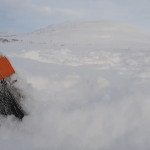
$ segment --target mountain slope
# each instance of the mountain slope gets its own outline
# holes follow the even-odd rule
[[[81,22],[65,23],[63,24],[50,26],[46,28],[37,31],[29,34],[23,37],[24,40],[46,44],[50,45],[53,48],[57,47],[74,48],[81,48],[85,49],[89,48],[102,49],[112,49],[110,48],[125,49],[131,48],[134,49],[148,49],[146,48],[150,46],[149,39],[150,41],[150,32],[145,31],[137,28],[133,26],[126,24],[113,22],[105,21],[97,21],[93,22],[91,21],[87,21],[85,22]]]

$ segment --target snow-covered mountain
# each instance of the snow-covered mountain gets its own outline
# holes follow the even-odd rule
[[[101,49],[112,49],[116,48],[121,49],[135,48],[142,49],[146,49],[150,44],[149,42],[150,38],[150,32],[145,31],[137,28],[133,26],[127,24],[105,21],[80,21],[82,22],[77,22],[65,23],[57,25],[52,25],[47,27],[25,35],[19,36],[18,37],[14,36],[14,38],[18,38],[30,43],[35,44],[33,43],[47,45],[52,47],[53,48],[60,48],[64,47],[71,48],[81,48],[88,49],[86,48],[92,49],[90,48]]]
[[[4,36],[0,34],[0,38],[8,40],[10,42],[0,42],[0,46],[1,52],[9,58],[17,73],[18,82],[16,86],[21,89],[25,97],[23,103],[24,108],[29,115],[25,117],[21,123],[16,121],[12,115],[6,119],[2,117],[0,119],[1,123],[0,132],[0,149],[7,150],[42,150],[75,150],[79,149],[86,150],[97,150],[101,149],[106,150],[120,149],[137,150],[146,150],[150,148],[148,139],[150,138],[149,129],[150,120],[149,118],[150,112],[149,107],[150,103],[149,99],[150,79],[150,32],[135,27],[130,25],[116,22],[104,21],[80,21],[48,26],[47,28],[41,29],[31,33],[8,36]]]

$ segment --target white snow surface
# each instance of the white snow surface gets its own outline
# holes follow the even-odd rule
[[[81,21],[79,22],[71,22],[58,25],[53,25],[48,27],[31,33],[25,34],[6,36],[0,35],[0,38],[7,38],[11,42],[5,43],[0,43],[0,51],[9,58],[17,74],[12,77],[18,79],[16,86],[20,89],[25,98],[22,104],[28,115],[24,117],[22,122],[16,120],[14,116],[0,117],[0,150],[150,150],[150,144],[150,91],[150,32],[142,30],[130,25],[111,21]],[[10,39],[17,39],[19,41],[13,41]]]

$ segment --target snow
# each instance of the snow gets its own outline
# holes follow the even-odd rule
[[[82,22],[77,22],[65,23],[58,25],[54,25],[28,34],[9,36],[4,38],[19,40],[6,43],[0,43],[1,52],[7,56],[18,74],[12,77],[18,79],[16,86],[20,88],[24,97],[23,106],[28,114],[21,123],[12,116],[5,117],[0,117],[0,149],[5,150],[50,150],[48,149],[57,150],[111,150],[116,149],[141,150],[148,150],[150,147],[149,141],[150,135],[149,129],[150,123],[150,111],[149,107],[150,103],[150,97],[149,93],[150,85],[150,42],[150,35],[149,31],[145,31],[129,25],[116,22],[94,21]]]

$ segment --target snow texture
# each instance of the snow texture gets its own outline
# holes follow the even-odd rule
[[[93,22],[92,21],[84,22],[74,22],[55,25],[30,33],[22,35],[4,36],[0,36],[11,42],[6,43],[0,42],[0,51],[9,58],[17,73],[13,78],[19,79],[16,85],[21,90],[24,97],[22,104],[28,115],[24,118],[22,122],[16,120],[14,116],[0,117],[0,150],[150,150],[150,128],[150,91],[150,32],[139,29],[130,25],[114,22],[97,21]],[[12,39],[18,39],[13,42]]]

